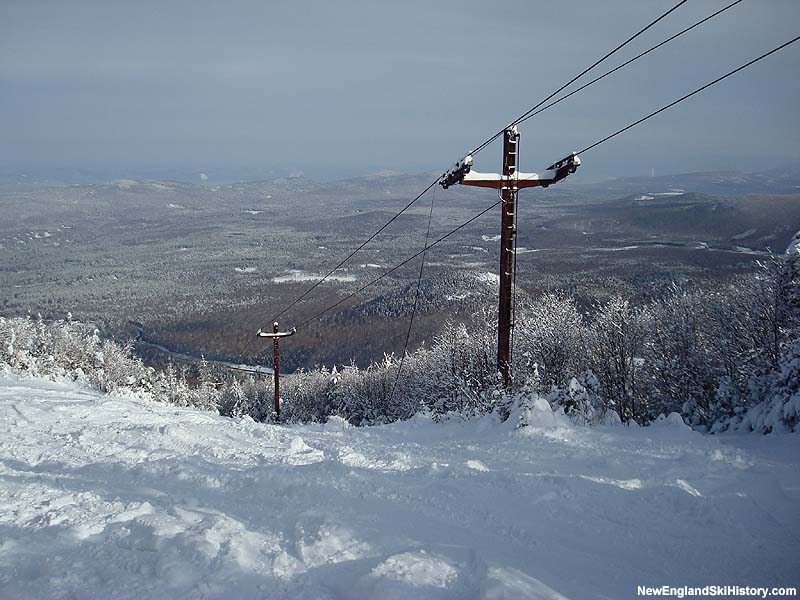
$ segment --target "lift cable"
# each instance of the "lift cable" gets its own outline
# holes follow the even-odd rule
[[[562,91],[577,80],[638,37],[688,1],[689,0],[682,0],[634,34],[567,82],[554,92],[542,100],[517,118],[508,125],[493,135],[469,153],[474,156],[496,139],[502,135],[505,129],[518,123]]]
[[[762,60],[784,48],[800,40],[800,35],[792,39],[725,74],[668,104],[609,135],[579,151],[577,154],[581,155],[628,130],[693,96],[756,63]]]
[[[740,71],[762,60],[784,48],[800,40],[800,35],[790,40],[716,79],[710,82],[636,121],[590,145],[576,153],[581,155],[658,114],[693,96]],[[427,246],[425,250],[419,252],[405,260],[349,295],[304,321],[299,327],[305,326],[312,321],[345,302],[359,293],[420,256],[428,249],[437,245],[499,205],[503,201],[499,200],[472,217],[468,220]]]
[[[421,282],[425,264],[425,255],[427,251],[431,228],[432,216],[434,206],[435,192],[435,187],[431,193],[431,200],[429,216],[421,260],[416,285],[415,295],[405,339],[404,346],[400,359],[400,361],[388,399],[390,403],[394,396],[395,390],[403,368],[408,348],[410,337],[417,308],[420,296],[421,286]]]
[[[425,253],[429,249],[437,245],[487,213],[491,210],[499,205],[502,201],[497,201],[481,211],[454,229],[439,238],[430,244],[423,250],[417,253],[403,261],[349,295],[315,314],[296,327],[301,328],[360,293],[362,291],[380,281],[389,275]]]
[[[735,1],[710,15],[657,44],[601,75],[581,86],[571,92],[517,120],[514,124],[520,124],[539,114],[587,88],[639,59],[708,21],[738,4],[744,0],[735,0]]]
[[[273,318],[273,322],[298,303],[316,288],[325,281],[336,271],[341,267],[383,231],[426,193],[438,183],[439,179],[438,176],[434,181],[383,225],[340,262],[323,277],[317,281],[306,291],[288,305]]]
[[[325,281],[400,216],[414,204],[429,190],[438,183],[440,178],[435,178],[425,189],[398,212],[386,223],[362,243],[345,258],[302,294],[290,303],[274,317],[273,321],[284,314],[298,303]],[[562,91],[568,86],[598,65],[688,1],[682,0],[674,6],[594,63],[532,108],[521,115],[514,123],[529,116],[533,111]],[[485,147],[500,135],[502,135],[503,129],[478,146],[471,154],[475,154]]]

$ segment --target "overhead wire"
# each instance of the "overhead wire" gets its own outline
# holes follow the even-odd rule
[[[427,246],[427,248],[406,259],[381,275],[335,303],[309,317],[296,327],[301,328],[352,298],[365,289],[377,283],[386,277],[420,256],[429,249],[437,245],[473,222],[499,205],[502,201],[498,201],[484,209],[460,225]]]
[[[347,256],[302,294],[291,302],[271,320],[275,321],[282,316],[306,297],[363,248],[414,204],[429,190],[439,182],[438,177],[419,194],[406,205],[388,221]],[[526,117],[531,113],[595,67],[628,44],[688,1],[682,0],[671,8],[631,36],[580,73],[536,105],[521,115],[513,124]],[[505,128],[489,138],[473,150],[471,154],[476,154],[502,134]]]
[[[532,112],[523,118],[516,121],[515,124],[520,124],[543,112],[616,72],[679,37],[703,24],[742,2],[744,0],[736,0],[731,3],[697,22],[633,57],[614,68],[586,83],[565,95]]]
[[[434,181],[429,184],[424,190],[408,203],[398,212],[394,215],[382,226],[333,268],[329,271],[302,294],[291,302],[272,318],[272,322],[276,322],[278,318],[282,316],[306,297],[315,289],[332,275],[357,253],[376,237],[422,197],[426,193],[437,184],[440,178],[438,176]],[[241,354],[245,357],[255,338],[250,335]]]
[[[408,326],[406,333],[404,345],[399,364],[390,393],[388,397],[390,403],[393,399],[394,395],[404,364],[407,352],[411,334],[420,296],[422,277],[425,265],[425,257],[428,247],[428,243],[430,235],[435,196],[435,187],[431,193],[431,202],[421,261],[417,279],[414,300]]]
[[[625,41],[548,97],[516,119],[512,124],[517,124],[534,116],[626,66],[741,2],[737,0],[709,16],[634,57],[572,92],[539,110],[542,105],[576,80],[686,2],[682,0],[665,13]],[[425,247],[419,252],[408,258],[343,298],[323,309],[301,323],[298,327],[303,327],[337,307],[422,255],[423,259],[418,278],[415,302],[404,348],[404,357],[406,351],[417,303],[422,270],[424,266],[424,255],[430,248],[434,247],[496,207],[500,202],[498,201],[478,213],[460,225],[439,238],[431,244],[427,243],[432,215],[432,206],[430,213]],[[734,69],[723,75],[580,150],[577,154],[583,154],[682,102],[800,40],[800,35]],[[343,265],[439,182],[438,177],[409,203],[303,294],[281,311],[276,318],[284,314],[299,302]],[[504,128],[470,153],[475,154],[503,133]],[[402,366],[402,361],[392,389],[393,395]],[[515,263],[517,257],[515,244]]]
[[[474,149],[470,154],[474,156],[496,139],[501,136],[508,127],[516,124],[547,102],[577,80],[624,47],[676,10],[689,0],[681,0],[671,8],[641,29],[575,76],[537,104],[525,112]]]
[[[584,154],[596,147],[651,118],[718,83],[781,50],[794,43],[800,40],[800,35],[794,38],[738,67],[685,95],[654,111],[632,123],[601,139],[577,152],[578,155]]]
[[[800,36],[798,36],[757,57],[687,94],[609,135],[579,151],[578,155],[584,154],[592,149],[670,108],[756,63],[800,40]],[[499,205],[502,201],[498,200],[454,229],[439,238],[424,249],[403,261],[355,291],[307,319],[299,326],[302,327],[350,299],[365,289],[373,285],[420,256],[429,249],[437,245]]]
[[[298,303],[321,284],[325,281],[336,271],[341,267],[397,219],[423,196],[428,191],[438,183],[439,179],[438,177],[431,183],[424,190],[408,203],[382,226],[333,268],[327,272],[327,274],[317,281],[307,290],[278,313],[272,320],[275,321]]]

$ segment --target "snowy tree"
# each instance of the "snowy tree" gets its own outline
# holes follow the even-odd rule
[[[519,413],[515,427],[519,429],[528,425],[530,421],[537,402],[540,400],[539,390],[541,386],[541,379],[539,373],[537,364],[534,362],[530,369],[530,373],[521,387],[514,397],[514,406],[519,407]]]
[[[324,367],[308,371],[300,370],[287,379],[282,384],[282,416],[288,422],[325,422],[327,418],[332,412],[332,398],[331,389],[334,379],[338,374],[335,368],[331,371]]]
[[[649,316],[646,311],[632,307],[628,301],[618,296],[614,296],[598,312],[590,329],[591,368],[598,378],[602,395],[615,403],[615,407],[623,421],[634,419],[646,419],[649,411],[646,402],[646,396],[641,379],[643,362],[642,356],[645,338],[649,327]]]
[[[751,404],[754,399],[750,385],[751,379],[768,375],[779,370],[781,357],[787,348],[798,335],[800,320],[800,278],[797,271],[796,259],[772,257],[769,261],[759,263],[759,269],[755,274],[737,279],[708,303],[711,334],[709,347],[720,373],[715,397],[709,409],[708,422],[725,421],[743,413]]]
[[[542,387],[540,392],[565,382],[572,376],[584,370],[587,364],[586,341],[583,319],[576,307],[575,301],[562,293],[549,293],[541,296],[530,303],[520,311],[514,338],[515,343],[514,352],[515,374],[523,380],[528,375],[532,365],[536,365]]]
[[[241,382],[242,391],[246,399],[242,414],[246,414],[258,422],[263,422],[271,418],[274,412],[274,381],[271,377],[263,380],[258,380],[250,375]]]
[[[408,402],[397,390],[393,396],[392,391],[399,364],[392,355],[386,355],[382,363],[371,365],[365,369],[359,369],[354,363],[332,379],[330,390],[330,400],[333,414],[340,416],[355,425],[376,424],[410,418],[418,408],[414,402]]]
[[[608,409],[613,408],[613,404],[607,401],[600,395],[600,382],[590,370],[584,372],[573,378],[565,385],[553,386],[546,398],[554,408],[561,408],[576,424],[585,425],[602,423],[605,419]]]
[[[211,366],[203,355],[198,370],[198,387],[195,394],[195,399],[194,406],[208,410],[218,410],[220,402],[220,393],[218,388],[221,384],[220,377],[215,374]]]
[[[466,417],[493,412],[502,398],[500,393],[502,388],[496,364],[496,327],[484,321],[488,313],[483,313],[482,323],[470,332],[464,324],[447,323],[442,333],[435,340],[427,356],[428,365],[425,369],[430,379],[431,397],[427,406],[434,415],[440,416],[449,413],[455,413]]]
[[[91,372],[90,380],[97,388],[106,393],[122,387],[132,388],[141,379],[142,371],[141,363],[132,359],[130,345],[122,347],[110,341],[104,341],[95,356],[98,365]]]
[[[191,396],[190,391],[182,374],[177,371],[171,361],[165,370],[158,374],[153,389],[154,398],[159,401],[177,405],[178,406],[189,406]]]
[[[708,331],[707,296],[699,292],[689,290],[674,284],[668,290],[665,296],[655,301],[650,308],[649,330],[644,347],[644,371],[648,379],[651,398],[653,404],[651,418],[660,413],[683,412],[696,424],[707,424],[709,406],[714,396],[719,373],[715,365],[710,340],[713,333]]]
[[[779,431],[800,431],[800,338],[787,346],[779,361],[779,368],[770,374],[753,377],[749,383],[752,407],[743,415],[734,417],[727,422],[723,421],[717,424],[715,430],[731,429],[768,433]]]
[[[220,402],[220,414],[225,416],[240,417],[249,414],[251,407],[250,402],[244,390],[242,385],[238,380],[234,379],[222,392]]]

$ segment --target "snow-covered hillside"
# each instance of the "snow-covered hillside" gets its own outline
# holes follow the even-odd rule
[[[353,429],[340,419],[320,425],[283,427],[227,418],[133,398],[103,396],[74,385],[0,376],[0,599],[69,598],[93,599],[258,598],[314,599],[338,598],[466,598],[599,599],[636,597],[636,586],[733,584],[787,586],[800,584],[800,516],[800,435],[700,435],[671,420],[643,429],[574,427],[543,411],[530,427],[517,431],[489,419],[436,425],[420,417],[390,426]]]

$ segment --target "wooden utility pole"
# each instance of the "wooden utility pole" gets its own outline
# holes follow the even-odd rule
[[[510,344],[512,301],[512,288],[516,229],[515,216],[518,187],[513,176],[517,171],[517,165],[519,134],[516,127],[504,130],[503,161],[503,176],[507,182],[501,189],[502,205],[500,252],[500,280],[499,293],[497,367],[502,377],[505,387],[509,386],[511,379],[511,351]]]
[[[455,164],[453,168],[442,175],[440,183],[445,189],[454,184],[500,189],[502,201],[498,327],[497,367],[501,375],[505,386],[509,388],[511,381],[511,331],[514,325],[511,318],[512,308],[512,291],[516,229],[515,220],[518,190],[522,188],[535,187],[546,187],[563,179],[577,170],[581,163],[577,154],[573,153],[548,167],[542,175],[535,173],[519,173],[518,168],[519,133],[516,126],[512,125],[504,130],[503,163],[502,174],[488,173],[478,173],[472,170],[473,157],[469,155]]]
[[[274,408],[277,422],[280,420],[280,388],[279,375],[280,371],[279,366],[279,338],[284,337],[293,336],[296,332],[295,328],[287,332],[279,332],[279,325],[277,321],[273,323],[273,333],[266,333],[259,329],[257,333],[258,337],[273,338],[274,360]]]

